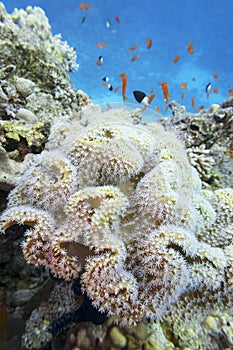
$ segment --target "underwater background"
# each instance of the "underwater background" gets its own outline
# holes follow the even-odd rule
[[[0,1],[0,329],[0,350],[176,350],[233,350],[233,158],[232,7],[230,2],[152,1],[91,1],[86,2],[62,1]],[[140,94],[146,94],[151,104],[145,108],[138,103]]]
[[[233,53],[233,44],[232,40],[233,28],[232,14],[233,10],[233,2],[229,0],[196,1],[188,0],[166,0],[162,1],[152,0],[117,0],[91,0],[86,3],[90,6],[87,10],[80,8],[81,1],[69,0],[27,0],[15,1],[9,0],[4,2],[7,10],[10,14],[15,7],[24,9],[29,5],[42,7],[49,19],[53,34],[61,34],[63,39],[76,50],[79,69],[70,75],[75,88],[85,91],[95,103],[116,102],[122,102],[121,89],[121,79],[118,74],[125,72],[128,78],[127,97],[127,102],[135,102],[132,92],[136,90],[144,91],[148,96],[152,91],[156,95],[150,106],[163,114],[170,115],[169,111],[165,111],[166,106],[160,82],[164,82],[168,84],[170,99],[185,105],[187,110],[193,112],[202,108],[207,108],[214,103],[220,103],[228,97],[233,87],[233,73],[232,69]],[[186,48],[191,41],[194,51],[191,55]],[[206,95],[206,86],[211,83],[210,94]],[[147,39],[152,39],[152,46],[148,50]],[[103,48],[97,47],[97,43],[107,43]],[[109,77],[107,84],[101,79]],[[128,50],[136,47],[136,50]]]

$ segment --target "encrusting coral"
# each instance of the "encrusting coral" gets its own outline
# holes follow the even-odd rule
[[[172,133],[167,132],[157,123],[136,125],[128,112],[120,114],[118,109],[101,112],[98,107],[91,105],[85,107],[76,120],[63,120],[63,127],[59,119],[54,123],[46,150],[38,155],[34,165],[25,172],[9,196],[7,210],[1,215],[1,228],[3,232],[12,225],[28,225],[32,228],[26,231],[23,250],[26,260],[32,264],[45,266],[56,276],[68,281],[79,277],[82,288],[97,309],[115,315],[120,323],[134,324],[144,316],[155,319],[174,320],[174,325],[179,325],[183,319],[190,321],[198,314],[199,322],[213,309],[224,310],[232,307],[233,297],[232,291],[233,279],[232,269],[233,249],[232,243],[233,191],[230,187],[215,191],[203,190],[197,171],[189,164],[184,148]]]

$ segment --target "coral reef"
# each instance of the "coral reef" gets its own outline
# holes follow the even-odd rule
[[[0,3],[0,92],[0,145],[7,153],[3,151],[5,162],[4,168],[0,170],[0,189],[9,190],[14,186],[26,165],[21,163],[27,153],[40,153],[43,149],[46,142],[52,120],[58,116],[66,115],[71,117],[83,106],[91,102],[88,97],[82,90],[77,90],[72,86],[68,72],[72,72],[78,68],[76,61],[76,51],[61,39],[60,35],[53,36],[47,17],[41,8],[28,6],[26,10],[15,9],[11,15],[7,13],[3,3]]]
[[[84,105],[90,102],[89,98],[82,91],[74,89],[70,81],[70,78],[67,72],[74,72],[78,67],[76,60],[76,51],[65,42],[61,40],[61,35],[52,35],[50,26],[47,18],[43,10],[38,7],[33,8],[29,6],[24,10],[15,9],[11,15],[7,14],[4,4],[0,2],[0,59],[1,63],[0,76],[0,116],[4,119],[27,117],[30,113],[29,119],[33,116],[38,120],[49,121],[58,115],[70,115]],[[24,112],[18,110],[21,108],[25,109]]]
[[[210,189],[215,189],[229,186],[233,188],[233,166],[232,157],[233,143],[232,139],[233,129],[233,99],[231,95],[222,105],[214,105],[207,109],[195,114],[188,113],[184,107],[173,101],[169,104],[173,114],[172,118],[161,118],[160,123],[164,126],[166,130],[172,130],[176,132],[179,138],[183,140],[187,149],[188,155],[190,162],[198,171],[202,180],[203,187]]]
[[[61,284],[57,284],[54,289],[50,296],[48,301],[41,304],[38,309],[35,309],[32,313],[30,317],[30,321],[27,322],[24,336],[22,338],[22,346],[28,349],[32,349],[34,348],[39,349],[52,340],[55,329],[51,326],[53,319],[61,319],[63,315],[69,313],[73,312],[79,308],[82,302],[83,298],[75,295],[72,289],[72,285],[69,283],[63,283]],[[66,327],[64,322],[60,321],[59,327],[61,328]],[[63,298],[63,296],[64,295],[67,297]],[[61,298],[63,301],[61,303]]]
[[[146,317],[173,323],[173,332],[180,335],[184,327],[183,322],[201,324],[212,311],[228,311],[232,306],[232,262],[233,250],[232,241],[233,191],[230,187],[212,191],[203,189],[197,171],[191,166],[181,142],[171,133],[164,130],[158,123],[136,124],[130,112],[122,113],[121,109],[101,111],[100,107],[90,104],[72,119],[66,118],[54,120],[46,150],[36,156],[35,162],[22,176],[8,198],[8,207],[1,216],[1,227],[3,232],[13,225],[27,225],[31,228],[25,232],[25,240],[22,246],[25,258],[29,263],[46,267],[57,277],[69,281],[79,278],[82,290],[99,311],[116,316],[116,321],[122,324],[134,324]]]

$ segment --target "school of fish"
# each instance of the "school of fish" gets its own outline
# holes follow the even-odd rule
[[[119,73],[118,71],[115,75],[122,79],[118,86],[113,86],[108,77],[108,81],[104,81],[104,77],[102,80],[101,85],[107,87],[109,91],[115,93],[121,90],[121,93],[123,102],[129,99],[127,90],[128,80],[128,76],[127,72]],[[132,46],[125,48],[126,51],[134,53],[129,60],[130,62],[141,61],[141,56],[140,51],[151,50],[153,45],[154,39],[149,36],[144,42],[138,43],[132,42]],[[217,94],[219,93],[219,89],[216,83],[219,77],[218,73],[214,72],[212,78],[215,84],[212,87],[212,82],[208,82],[202,95],[206,94],[206,99],[207,101],[212,93]],[[164,113],[168,108],[168,104],[171,96],[169,91],[170,89],[169,82],[154,82],[160,86],[164,101]],[[114,18],[105,18],[105,26],[107,30],[111,29],[113,21],[118,25],[122,26],[123,21],[117,13]],[[152,87],[153,93],[138,92],[145,94],[146,100],[146,104],[143,103],[136,98],[134,92],[133,95],[137,102],[143,104],[145,108],[149,106],[156,96]],[[180,87],[181,91],[180,98],[182,102],[185,98],[185,93],[189,88],[189,81],[184,82],[180,82]],[[87,11],[94,11],[95,7],[86,3],[80,3],[78,7],[80,11],[87,13]],[[204,105],[196,106],[195,96],[192,96],[189,105],[198,112],[205,107]],[[192,39],[190,39],[186,47],[188,55],[195,55],[195,51]],[[170,58],[174,65],[179,65],[179,62],[184,59],[181,53]],[[106,41],[100,41],[96,43],[97,48],[104,51],[104,48],[110,44]],[[96,66],[104,66],[104,54],[98,56],[96,60]],[[161,113],[160,108],[157,104],[154,107],[157,113]],[[87,15],[86,15],[81,18],[81,25],[86,21]],[[228,96],[233,95],[233,89],[229,87]],[[194,76],[191,81],[197,81]]]

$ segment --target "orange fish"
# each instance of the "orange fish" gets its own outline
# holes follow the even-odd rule
[[[213,75],[215,79],[218,79],[218,73],[214,73]]]
[[[173,60],[174,64],[175,64],[180,60],[180,56],[178,55],[176,56],[175,56]]]
[[[148,38],[146,42],[148,50],[149,49],[152,47],[152,39]]]
[[[90,10],[91,8],[88,4],[84,3],[80,3],[79,5],[79,9],[84,10]]]
[[[233,94],[233,89],[230,89],[229,92],[229,96],[232,96]]]
[[[190,42],[187,47],[188,52],[191,54],[195,53],[194,52],[194,50],[193,45],[191,39]]]
[[[160,82],[159,84],[162,88],[162,89],[164,96],[165,102],[168,102],[170,96],[169,95],[168,88],[168,84],[164,82]]]
[[[130,51],[136,50],[138,47],[137,45],[134,45],[129,48],[127,49]]]
[[[108,86],[109,83],[107,82],[101,82],[101,85],[104,86]]]
[[[114,90],[113,92],[117,92],[120,88],[120,85],[118,85]]]
[[[196,110],[196,111],[200,111],[200,110],[204,109],[204,105],[201,105],[197,107]]]
[[[219,92],[217,87],[214,87],[212,90],[213,92],[217,94]]]
[[[122,79],[122,96],[124,103],[127,99],[126,95],[127,83],[127,77],[126,73],[120,73],[122,74],[118,74]]]
[[[191,102],[193,109],[195,104],[195,99],[196,98],[192,97]]]
[[[157,106],[155,106],[155,110],[158,114],[162,113],[160,111],[160,108]]]
[[[116,21],[119,25],[121,23],[120,19],[118,15],[116,15],[115,18]]]
[[[182,82],[180,86],[181,88],[182,89],[186,89],[187,87],[187,82],[183,82],[183,84]]]
[[[98,60],[96,61],[96,65],[101,66],[102,66],[103,62],[102,64],[102,61]]]
[[[132,62],[138,59],[140,55],[138,54],[134,55],[131,59],[131,63]]]
[[[102,48],[108,45],[106,42],[99,42],[95,45],[99,48]]]
[[[181,96],[181,100],[185,99],[184,98],[184,93],[182,93]]]
[[[151,93],[148,98],[148,104],[150,104],[151,103],[155,96],[155,94],[153,93]]]

